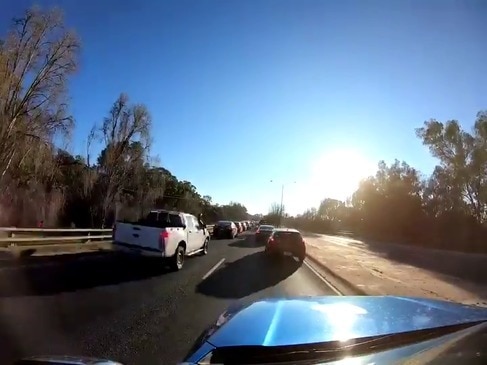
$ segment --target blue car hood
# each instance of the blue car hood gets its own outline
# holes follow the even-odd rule
[[[361,296],[337,297],[330,296],[326,297],[307,297],[263,300],[229,310],[221,316],[205,341],[216,347],[253,345],[258,346],[278,346],[316,343],[390,334],[465,323],[483,321],[487,320],[487,309],[474,307],[448,302],[420,298],[383,296],[385,297]]]

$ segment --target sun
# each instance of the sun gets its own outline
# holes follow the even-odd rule
[[[332,149],[324,153],[314,162],[311,168],[311,177],[310,181],[313,191],[313,195],[320,194],[320,199],[327,197],[341,200],[345,200],[355,192],[361,180],[369,176],[374,174],[377,169],[377,163],[373,161],[360,151],[349,148]]]

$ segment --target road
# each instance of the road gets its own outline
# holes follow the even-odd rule
[[[235,300],[253,301],[259,298],[296,295],[334,295],[333,291],[305,265],[301,265],[291,258],[270,266],[263,256],[262,247],[256,246],[252,235],[245,234],[234,240],[212,240],[209,255],[189,258],[180,272],[169,272],[160,265],[113,255],[90,255],[74,258],[59,257],[46,259],[18,268],[0,268],[0,362],[7,364],[19,357],[37,354],[64,354],[106,357],[128,364],[168,364],[180,362],[197,336]]]

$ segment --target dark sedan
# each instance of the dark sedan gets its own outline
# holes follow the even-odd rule
[[[300,261],[304,261],[306,254],[306,249],[304,240],[299,231],[292,229],[284,228],[274,229],[266,244],[265,252],[269,257],[288,256],[293,256],[297,257]]]
[[[258,243],[262,243],[267,242],[272,233],[275,228],[274,226],[270,225],[260,225],[255,234],[255,241]]]
[[[214,226],[213,231],[213,236],[216,238],[228,238],[232,239],[235,238],[238,233],[237,227],[233,222],[229,221],[220,221]]]

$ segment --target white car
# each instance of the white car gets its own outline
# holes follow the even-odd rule
[[[196,217],[186,213],[163,210],[153,210],[143,219],[135,223],[117,222],[113,229],[113,245],[119,250],[140,255],[155,257],[159,257],[168,261],[172,269],[179,270],[183,267],[185,257],[199,253],[203,254],[207,254],[210,239],[210,235],[206,227],[200,227]]]

